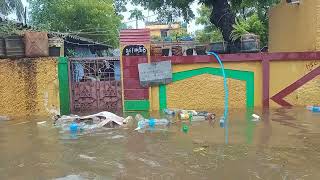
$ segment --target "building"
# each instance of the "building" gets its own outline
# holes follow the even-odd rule
[[[167,24],[158,22],[147,22],[146,25],[146,29],[150,29],[150,33],[151,37],[155,38],[156,37],[163,39],[164,39],[169,36],[170,36],[170,34],[177,32],[182,32],[184,28],[182,27],[180,23]]]
[[[320,51],[320,1],[316,0],[297,0],[289,2],[290,1],[282,0],[279,4],[270,9],[269,14],[269,52],[295,52],[316,51]]]

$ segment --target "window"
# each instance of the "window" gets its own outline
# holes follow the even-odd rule
[[[164,38],[168,36],[168,31],[166,30],[161,30],[161,38]]]

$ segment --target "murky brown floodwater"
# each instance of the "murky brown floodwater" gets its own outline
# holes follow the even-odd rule
[[[237,180],[245,180],[264,179],[275,180],[308,179],[316,180],[320,179],[320,114],[311,113],[303,109],[277,109],[263,115],[263,120],[253,123],[244,110],[234,110],[230,112],[229,144],[225,145],[224,131],[217,122],[213,127],[206,122],[192,124],[189,133],[185,134],[181,132],[181,125],[177,124],[173,125],[166,131],[149,132],[141,134],[130,129],[123,129],[105,130],[82,136],[77,139],[70,139],[68,135],[60,134],[58,129],[52,127],[50,119],[46,125],[37,125],[35,120],[0,121],[0,179],[99,179],[184,180],[212,179]],[[36,119],[41,122],[46,119]],[[261,115],[261,111],[254,112]]]

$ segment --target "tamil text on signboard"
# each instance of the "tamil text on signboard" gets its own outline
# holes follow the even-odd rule
[[[163,61],[162,62],[148,63],[138,64],[139,74],[140,84],[144,87],[153,86],[151,85],[167,84],[171,82],[172,82],[172,70],[171,61]]]

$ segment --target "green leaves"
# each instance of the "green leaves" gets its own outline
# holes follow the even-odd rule
[[[18,20],[22,21],[24,14],[24,8],[21,0],[0,0],[0,13],[7,15],[11,13],[15,13],[18,18]]]
[[[140,20],[144,20],[144,16],[142,12],[143,11],[141,11],[136,8],[133,10],[128,11],[131,13],[131,14],[129,18],[130,19],[135,19],[136,21],[136,29],[138,29],[138,21]]]
[[[140,9],[135,8],[135,9],[128,11],[131,13],[129,19],[142,20],[144,20],[144,16],[142,12],[143,11],[138,10]]]
[[[10,21],[8,22],[0,22],[0,37],[6,37],[12,35],[19,35],[23,34],[24,30],[19,29],[14,22],[10,22]]]
[[[196,18],[196,25],[203,25],[204,27],[204,29],[202,30],[198,30],[196,33],[196,40],[202,43],[208,43],[213,42],[222,41],[223,39],[222,35],[219,29],[210,22],[210,15],[212,11],[212,8],[210,8],[204,5],[202,5],[198,10],[199,17]]]
[[[186,21],[190,20],[195,17],[194,16],[194,15],[191,9],[192,9],[191,3],[195,1],[193,0],[165,0],[167,1],[161,0],[130,0],[136,5],[140,5],[152,11],[159,13],[167,11],[168,12],[172,10],[174,11],[173,15],[171,16],[174,16],[174,14],[178,14],[183,17]]]
[[[116,15],[114,5],[112,0],[30,0],[31,14],[31,21],[34,26],[38,26],[45,27],[51,31],[65,32],[74,35],[85,37],[96,40],[96,41],[114,46],[117,46],[119,42],[118,37],[119,36],[120,20],[121,17]]]
[[[235,41],[239,39],[244,35],[247,34],[252,33],[261,37],[263,42],[261,43],[266,43],[264,38],[266,38],[267,34],[267,27],[263,25],[262,21],[259,18],[257,14],[257,13],[254,14],[245,20],[244,18],[236,19],[236,23],[233,26],[234,29],[231,34],[230,37],[233,41]]]

